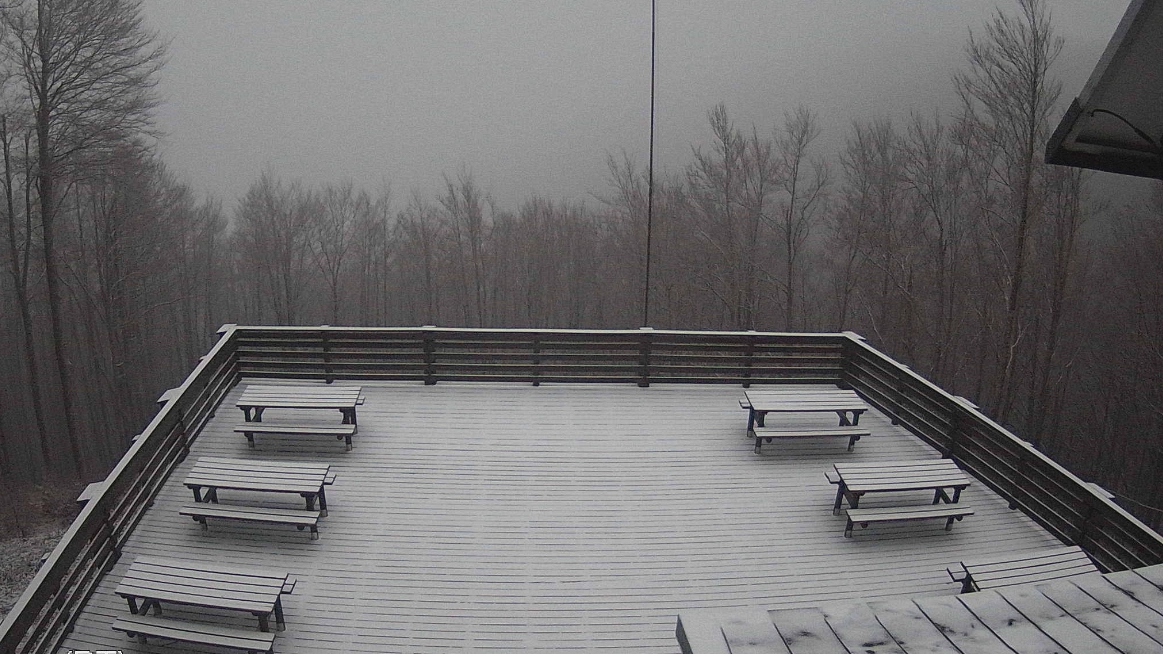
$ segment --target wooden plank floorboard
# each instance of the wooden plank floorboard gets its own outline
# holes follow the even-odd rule
[[[591,651],[676,652],[675,617],[681,609],[794,608],[848,600],[890,600],[957,593],[944,566],[988,552],[1037,550],[1058,542],[978,482],[962,496],[977,512],[950,532],[928,523],[875,526],[844,539],[844,517],[830,515],[835,490],[822,475],[832,464],[936,458],[940,455],[872,410],[859,423],[873,431],[849,453],[837,438],[774,443],[757,456],[746,434],[741,387],[723,385],[569,385],[365,383],[352,452],[332,437],[263,436],[252,450],[234,429],[242,414],[234,406],[245,380],[229,394],[126,543],[122,558],[100,583],[63,648],[147,651],[108,626],[128,608],[111,592],[134,557],[147,554],[287,570],[299,579],[293,594],[284,597],[287,629],[276,636],[275,651],[287,654],[314,652]],[[327,490],[329,516],[320,520],[317,542],[292,527],[212,521],[208,531],[176,512],[193,497],[180,483],[198,456],[328,463],[338,478]],[[298,496],[221,491],[222,501],[302,508]],[[271,410],[263,417],[274,422],[339,418],[339,412]],[[926,503],[923,494],[887,494],[861,502],[871,508],[903,501]],[[817,417],[771,416],[768,424],[816,424]]]

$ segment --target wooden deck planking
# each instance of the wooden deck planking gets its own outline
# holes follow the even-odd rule
[[[565,385],[364,383],[359,440],[351,453],[333,438],[266,437],[252,451],[233,429],[242,415],[234,406],[245,380],[228,396],[126,544],[123,558],[103,580],[64,647],[144,651],[108,625],[128,608],[111,591],[135,555],[150,554],[287,570],[300,580],[294,594],[284,597],[287,629],[276,637],[276,652],[388,652],[624,650],[675,653],[674,620],[680,609],[751,607],[781,608],[857,599],[887,599],[956,593],[944,566],[988,551],[1041,549],[1058,542],[978,483],[962,497],[978,511],[951,533],[929,523],[876,526],[843,539],[844,517],[830,515],[834,491],[821,474],[835,462],[897,461],[938,455],[873,410],[860,423],[873,431],[851,454],[836,439],[774,443],[759,456],[745,435],[746,413],[738,407],[741,388],[721,385]],[[330,463],[338,481],[328,489],[329,516],[320,521],[318,542],[289,527],[216,522],[208,533],[176,511],[191,497],[181,481],[199,455]],[[299,507],[299,497],[220,491],[221,501],[256,500],[265,505]],[[920,494],[883,494],[863,500],[869,507],[922,499]],[[270,409],[265,418],[282,421],[317,416],[318,412]],[[768,424],[784,424],[772,413]]]

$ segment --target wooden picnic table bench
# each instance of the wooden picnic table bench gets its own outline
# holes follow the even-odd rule
[[[115,593],[127,600],[132,616],[119,618],[111,626],[144,642],[147,636],[200,644],[246,650],[252,652],[271,652],[274,634],[269,633],[269,617],[273,612],[278,630],[286,629],[280,595],[293,591],[294,582],[286,573],[156,557],[140,556],[132,563],[116,588]],[[258,618],[259,632],[197,622],[161,617],[162,602],[250,613]],[[151,606],[158,615],[147,616]]]
[[[334,436],[338,440],[345,440],[348,452],[352,449],[352,437],[356,432],[356,425],[347,423],[327,425],[321,424],[256,422],[252,421],[242,423],[236,426],[234,431],[243,434],[247,439],[249,448],[255,448],[254,434],[280,434],[314,436]]]
[[[305,409],[325,409],[340,410],[343,424],[357,425],[356,407],[364,403],[361,386],[324,386],[262,385],[250,384],[243,391],[235,405],[244,412],[245,422],[261,422],[264,411],[270,408]]]
[[[951,529],[952,522],[973,514],[973,508],[958,504],[962,490],[970,484],[970,479],[949,458],[917,461],[852,464],[835,463],[833,471],[826,472],[827,480],[838,486],[832,514],[839,514],[843,501],[847,499],[849,506],[845,536],[851,536],[855,523],[865,527],[872,523],[919,520],[942,518],[946,520],[945,530]],[[869,493],[914,491],[917,490],[934,491],[932,506],[885,507],[881,508],[859,509],[860,498]]]
[[[258,461],[215,457],[202,457],[197,460],[183,483],[193,491],[195,504],[183,506],[179,513],[200,522],[206,530],[208,518],[295,525],[300,530],[309,528],[313,539],[318,537],[317,525],[319,517],[325,517],[327,513],[325,486],[332,484],[336,478],[327,464],[292,462]],[[281,493],[297,493],[305,499],[306,509],[291,509],[217,504],[219,489]]]
[[[962,583],[961,593],[966,593],[1024,584],[1042,583],[1065,578],[1099,573],[1098,569],[1088,555],[1078,545],[1037,550],[1032,552],[1012,553],[1000,556],[961,562],[946,569],[952,580]]]
[[[848,450],[852,450],[857,440],[871,434],[869,430],[858,427],[860,416],[870,408],[854,391],[838,389],[817,389],[791,386],[754,388],[743,391],[746,397],[740,401],[740,406],[748,411],[747,436],[755,439],[755,452],[760,454],[761,444],[775,439],[844,436],[849,439]],[[787,426],[769,427],[765,424],[766,415],[773,412],[782,413],[837,413],[840,425],[834,427]]]

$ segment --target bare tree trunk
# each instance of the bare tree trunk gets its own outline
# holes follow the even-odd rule
[[[0,145],[3,149],[5,197],[8,227],[8,236],[11,258],[11,271],[21,324],[25,365],[28,376],[28,389],[33,409],[41,458],[41,468],[34,470],[35,481],[39,481],[42,473],[53,465],[41,396],[41,388],[35,353],[34,331],[28,294],[28,275],[31,256],[31,212],[26,212],[25,219],[23,257],[17,234],[10,144],[6,117],[0,116]]]

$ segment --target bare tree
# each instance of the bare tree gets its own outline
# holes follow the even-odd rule
[[[1022,338],[1021,307],[1023,293],[1028,284],[1029,240],[1039,210],[1036,178],[1041,166],[1035,159],[1047,135],[1049,115],[1059,97],[1061,85],[1050,77],[1050,69],[1063,47],[1063,39],[1055,36],[1044,0],[1018,0],[1019,15],[1014,16],[998,11],[979,37],[971,32],[966,49],[968,69],[957,74],[954,80],[965,109],[984,140],[999,144],[994,162],[995,190],[1004,194],[1006,204],[997,217],[1006,228],[1010,243],[1003,244],[1008,264],[1004,331],[1000,345],[1004,350],[1001,377],[995,392],[998,402],[997,418],[1005,422],[1012,407],[1019,342]]]
[[[475,321],[465,315],[465,322],[475,322],[477,327],[485,325],[486,292],[485,287],[484,250],[488,223],[484,214],[484,205],[490,203],[491,199],[484,195],[476,183],[471,172],[462,167],[454,181],[446,173],[443,177],[446,192],[438,199],[448,215],[458,251],[455,257],[461,280],[461,287],[467,295],[471,294],[471,305],[475,314]],[[470,304],[466,302],[462,305],[466,315]]]
[[[51,467],[52,462],[42,400],[40,378],[35,351],[35,343],[29,287],[29,279],[33,245],[33,217],[30,211],[17,212],[16,184],[20,183],[11,152],[11,138],[7,116],[0,116],[0,145],[3,155],[4,193],[10,268],[20,319],[26,372],[29,381],[28,388],[35,421],[42,468],[35,471],[34,481],[38,478],[41,470]],[[29,177],[21,175],[25,196],[29,193]]]
[[[347,268],[348,255],[353,246],[357,226],[364,222],[371,209],[371,201],[366,192],[356,192],[350,181],[337,186],[327,185],[322,191],[319,198],[320,208],[314,215],[310,251],[317,268],[324,278],[330,294],[329,311],[329,324],[340,324],[340,318],[343,275]]]
[[[140,0],[26,0],[0,9],[0,17],[11,33],[5,42],[9,56],[20,64],[37,140],[37,186],[49,313],[56,366],[61,382],[62,412],[75,470],[80,477],[86,473],[73,420],[70,377],[65,351],[60,290],[54,239],[61,180],[77,176],[108,154],[114,144],[125,144],[152,125],[152,110],[157,102],[154,87],[165,49],[142,24]]]
[[[802,105],[785,114],[784,128],[775,135],[775,148],[779,162],[778,179],[784,195],[776,222],[777,229],[782,235],[786,268],[783,284],[785,292],[785,330],[794,330],[796,314],[795,299],[797,287],[798,263],[829,180],[829,169],[822,160],[809,161],[809,149],[820,133],[814,114]]]

